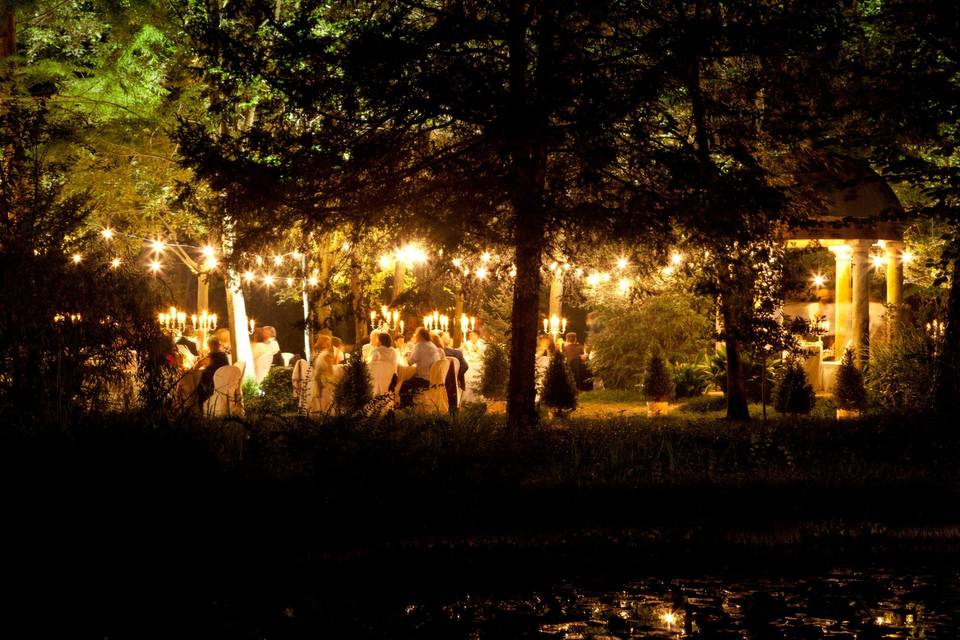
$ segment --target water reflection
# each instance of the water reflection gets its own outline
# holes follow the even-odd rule
[[[580,640],[707,638],[764,640],[956,638],[960,627],[960,573],[909,575],[878,571],[836,571],[824,576],[782,579],[765,577],[648,579],[632,582],[613,592],[564,585],[514,598],[468,597],[446,605],[431,622],[434,632],[446,626],[450,637],[485,638],[526,638]],[[406,611],[410,623],[422,612],[414,605]]]

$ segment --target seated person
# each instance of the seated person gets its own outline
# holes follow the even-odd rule
[[[486,346],[486,343],[480,336],[476,330],[470,330],[467,334],[467,340],[461,345],[463,353],[468,360],[475,363],[481,363]]]
[[[452,357],[458,360],[459,364],[458,380],[458,384],[461,389],[466,389],[465,377],[466,371],[470,368],[462,350],[453,348],[453,341],[449,333],[443,332],[440,336],[441,348],[446,356]]]
[[[412,402],[413,394],[429,388],[430,384],[430,371],[433,365],[444,357],[442,353],[431,341],[430,332],[424,327],[418,327],[414,334],[414,345],[409,358],[410,365],[416,367],[416,372],[414,376],[403,383],[400,392],[401,406],[409,406]]]
[[[227,355],[223,350],[222,345],[216,336],[213,336],[208,339],[207,344],[209,352],[204,358],[199,361],[197,365],[202,371],[197,388],[198,401],[201,408],[206,400],[212,396],[215,390],[214,385],[214,376],[217,370],[222,367],[230,365]]]
[[[361,353],[362,358],[367,364],[371,361],[370,359],[372,350],[376,347],[378,343],[377,339],[378,331],[372,331],[365,343],[362,344]]]
[[[397,367],[397,352],[392,346],[392,341],[389,333],[378,333],[375,338],[376,344],[370,352],[370,358],[369,362],[376,362],[381,361],[388,362]]]

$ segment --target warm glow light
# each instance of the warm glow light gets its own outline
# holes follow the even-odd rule
[[[257,266],[262,266],[263,264],[263,257],[259,255],[258,254],[255,258],[255,262]]]
[[[674,625],[677,621],[677,617],[675,613],[667,611],[669,612],[664,612],[661,616],[661,620],[669,627]]]
[[[906,264],[912,262],[914,258],[913,252],[907,251],[903,251],[901,257],[902,262]]]
[[[118,269],[121,265],[121,259],[117,257],[114,257],[110,262],[110,263],[111,268]]]
[[[591,273],[587,278],[587,284],[592,287],[597,286],[600,282],[600,275],[596,273]]]
[[[72,260],[74,264],[79,264],[82,260],[82,256],[80,253],[76,253],[72,255]]]
[[[318,285],[318,278],[315,276],[310,276],[308,280],[308,285],[312,287]]]
[[[292,286],[294,281],[292,277],[287,277],[285,280],[285,282],[288,287]]]
[[[629,290],[631,286],[630,280],[626,278],[621,278],[618,283],[618,291],[622,294],[626,294]]]
[[[680,265],[682,263],[683,257],[679,252],[674,252],[671,256],[671,263],[676,266]]]
[[[396,255],[396,259],[409,266],[424,263],[428,260],[426,254],[417,244],[410,243],[397,250]]]
[[[549,264],[549,269],[552,273],[553,272],[558,268],[558,264],[556,261],[552,261],[550,265]]]
[[[826,277],[821,274],[815,274],[812,278],[813,284],[818,288],[823,288],[826,282]]]
[[[884,257],[879,255],[874,255],[870,257],[873,268],[878,269],[884,266],[886,261]]]
[[[162,268],[162,264],[157,260],[152,260],[149,264],[149,270],[154,274],[158,273]]]
[[[279,266],[283,264],[284,258],[282,255],[275,255],[273,259],[273,264]]]
[[[675,271],[675,268],[671,265],[672,266],[667,266],[662,269],[662,272],[665,277],[669,277],[673,275]]]
[[[255,279],[255,274],[251,271],[246,271],[243,275],[244,281],[248,283],[252,283]]]
[[[275,282],[275,277],[272,275],[267,274],[269,275],[264,276],[264,284],[269,287],[269,286],[273,286]]]
[[[212,258],[215,254],[213,247],[209,245],[205,245],[202,249],[201,252],[204,257],[208,259]]]
[[[295,250],[290,253],[291,257],[295,260],[300,260],[301,256],[300,252],[296,250]]]
[[[378,263],[381,269],[389,269],[391,262],[388,256],[384,255],[379,258]]]
[[[577,278],[579,278],[583,276],[584,272],[582,268],[576,268],[574,273]]]
[[[204,265],[207,271],[211,271],[217,268],[218,264],[217,258],[210,257],[205,260]]]
[[[622,257],[617,260],[617,267],[619,270],[623,270],[627,267],[629,263],[627,259],[623,257]]]
[[[159,240],[153,240],[150,244],[151,248],[155,253],[159,253],[163,251],[165,247],[164,241]]]
[[[477,278],[482,280],[486,278],[488,274],[487,268],[482,266],[476,270],[476,274]]]
[[[516,277],[517,273],[517,269],[515,265],[514,265],[510,267],[509,273],[510,277]]]
[[[458,270],[462,265],[462,260],[459,258],[454,258],[452,261],[453,266],[457,268]]]
[[[481,256],[481,261],[485,263],[490,261],[491,259],[491,255],[489,252],[485,251]]]
[[[102,237],[106,240],[111,240],[114,236],[114,231],[110,228],[103,228],[100,233]]]

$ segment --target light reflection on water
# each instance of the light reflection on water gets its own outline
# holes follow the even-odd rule
[[[631,582],[614,592],[564,585],[512,598],[468,596],[443,607],[439,627],[449,625],[450,637],[485,638],[536,638],[547,640],[675,639],[680,637],[795,640],[842,639],[960,638],[960,573],[928,574],[838,570],[823,576],[781,579],[765,577],[651,579]],[[417,606],[410,606],[408,616],[417,617]]]

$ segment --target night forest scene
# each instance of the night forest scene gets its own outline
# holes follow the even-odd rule
[[[960,638],[960,2],[945,0],[0,0],[0,456],[5,638],[615,640],[862,640]]]

